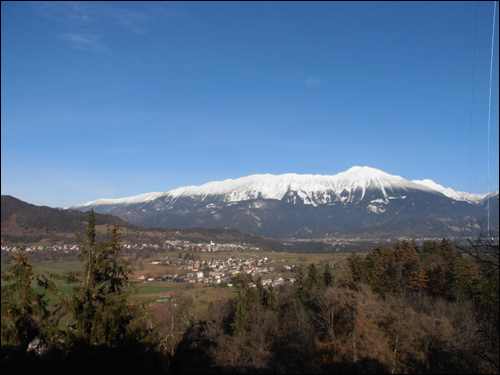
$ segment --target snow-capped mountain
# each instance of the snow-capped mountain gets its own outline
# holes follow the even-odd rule
[[[373,168],[365,167],[353,167],[347,171],[333,176],[321,175],[304,175],[294,174],[272,175],[268,174],[262,175],[254,175],[237,179],[218,182],[213,182],[200,186],[194,186],[176,189],[168,192],[171,197],[193,196],[204,197],[215,196],[222,196],[225,202],[237,202],[254,199],[270,199],[281,200],[292,196],[288,201],[294,203],[300,202],[304,204],[318,205],[336,202],[355,203],[364,199],[367,191],[378,189],[387,200],[395,190],[410,188],[421,188],[413,183],[398,176],[394,176]]]
[[[471,230],[480,223],[484,215],[484,208],[480,204],[487,196],[458,192],[437,184],[430,180],[412,181],[373,168],[357,166],[332,176],[288,174],[278,175],[263,174],[207,183],[200,186],[187,186],[161,193],[149,193],[127,198],[113,199],[101,199],[72,207],[79,210],[94,208],[96,212],[111,213],[131,222],[142,225],[176,227],[202,226],[213,227],[234,227],[252,233],[274,237],[307,237],[338,233],[413,231],[422,234],[463,231],[464,226],[469,226]]]
[[[469,202],[478,203],[485,199],[488,194],[473,194],[465,192],[457,191],[450,188],[446,188],[440,185],[429,179],[423,180],[413,180],[414,183],[420,184],[428,187],[434,190],[438,191],[447,196],[455,200]]]
[[[346,171],[333,176],[323,175],[314,175],[284,174],[280,175],[258,174],[240,178],[212,182],[199,186],[190,186],[178,188],[164,193],[149,193],[126,198],[112,199],[101,199],[72,207],[77,208],[143,203],[163,198],[174,201],[183,197],[196,197],[202,201],[211,197],[220,197],[220,200],[229,203],[257,199],[270,199],[281,200],[293,196],[292,203],[300,203],[313,205],[328,204],[335,202],[355,203],[364,199],[368,190],[379,190],[385,200],[389,199],[395,190],[417,189],[427,191],[442,191],[435,188],[431,184],[443,188],[429,180],[427,185],[420,181],[411,182],[401,177],[388,174],[380,170],[368,167],[361,167],[355,166]]]

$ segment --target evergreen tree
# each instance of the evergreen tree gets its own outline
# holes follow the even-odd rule
[[[323,275],[323,283],[325,287],[331,286],[333,283],[333,275],[330,268],[329,263],[325,264]]]
[[[95,242],[95,219],[93,210],[90,211],[87,231],[87,236],[85,240],[78,236],[79,245],[83,260],[85,261],[82,284],[74,288],[71,298],[70,309],[75,320],[76,338],[81,339],[92,345],[106,345],[110,347],[116,347],[129,340],[140,340],[141,338],[130,335],[131,324],[137,316],[137,312],[134,307],[127,305],[127,299],[132,283],[128,280],[131,269],[128,263],[120,254],[121,247],[119,243],[120,236],[118,224],[113,226],[109,240],[100,242]]]
[[[453,251],[455,250],[450,240],[445,238],[444,237],[441,241],[439,246],[441,251]]]
[[[396,258],[394,250],[390,247],[384,246],[380,246],[380,247],[369,253],[366,258],[368,266],[372,271],[372,274],[370,278],[370,284],[373,290],[380,293],[388,293],[393,294],[399,292],[398,288],[399,288],[397,277],[398,277],[394,263]]]
[[[410,243],[409,247],[413,249],[417,252],[420,252],[420,249],[416,241],[414,240],[416,239],[412,239]]]
[[[273,311],[276,309],[276,297],[274,289],[272,285],[269,285],[266,291],[265,300],[265,305],[266,309]]]
[[[233,333],[238,334],[242,334],[248,331],[250,327],[250,310],[249,306],[248,283],[245,278],[239,275],[233,279],[233,283],[237,286],[237,295],[235,303],[235,309],[234,318],[231,326]]]
[[[265,305],[266,295],[266,291],[262,283],[261,277],[259,275],[257,279],[256,288],[257,292],[259,301],[262,305]]]
[[[425,240],[423,246],[423,251],[424,253],[437,254],[440,252],[440,248],[438,244],[434,241],[429,240]]]
[[[293,295],[296,300],[302,303],[306,302],[306,282],[304,273],[302,268],[299,268],[297,272],[296,271],[294,286]]]
[[[311,263],[308,268],[308,270],[306,284],[309,289],[312,288],[318,287],[322,284],[322,280],[318,269],[314,263]]]
[[[47,334],[47,329],[52,326],[49,321],[50,315],[47,309],[46,302],[43,295],[38,293],[33,289],[32,284],[34,280],[33,268],[28,259],[26,253],[25,248],[22,248],[12,261],[14,264],[2,277],[8,284],[1,287],[1,339],[2,345],[19,346],[24,352],[31,341],[37,337],[46,342],[50,340]]]
[[[360,282],[369,283],[370,281],[370,271],[367,262],[359,255],[355,252],[352,252],[347,258],[347,266],[350,273],[351,282],[356,283]]]
[[[444,247],[442,247],[443,255],[446,262],[443,267],[442,271],[444,276],[446,290],[450,296],[452,296],[457,299],[461,299],[469,294],[470,284],[468,268],[463,256],[451,246],[451,243],[446,243]]]

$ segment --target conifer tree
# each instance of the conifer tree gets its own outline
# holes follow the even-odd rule
[[[236,298],[235,307],[235,312],[233,321],[231,325],[234,334],[242,334],[248,331],[250,327],[250,317],[249,296],[248,289],[249,289],[247,280],[241,275],[237,275],[233,280],[233,282],[237,288],[238,294]]]
[[[272,285],[269,285],[266,291],[265,300],[265,305],[266,309],[273,311],[276,309],[276,297],[274,289]]]
[[[299,268],[297,272],[296,271],[294,286],[293,295],[296,300],[302,303],[306,302],[306,282],[304,273],[302,269],[303,268]]]
[[[120,254],[121,247],[119,243],[120,236],[118,225],[114,225],[108,241],[96,242],[95,217],[93,210],[90,211],[86,239],[78,238],[79,245],[83,260],[85,261],[82,284],[74,288],[71,298],[70,309],[73,314],[77,338],[81,339],[92,345],[106,345],[112,347],[117,347],[126,341],[129,325],[134,319],[134,308],[127,305],[127,299],[131,285],[129,278],[131,271],[129,264]]]
[[[333,277],[329,264],[327,264],[329,263],[325,264],[323,275],[323,283],[325,287],[327,287],[333,284]]]
[[[415,246],[410,246],[407,241],[403,241],[402,243],[398,241],[396,244],[395,257],[395,268],[397,273],[397,277],[399,281],[401,289],[405,292],[408,284],[415,265],[419,266],[417,263],[418,255],[417,250]],[[413,276],[415,279],[415,274]]]
[[[266,291],[262,283],[261,277],[259,276],[258,275],[256,286],[259,302],[263,305],[265,305],[266,293]]]
[[[421,295],[422,291],[427,289],[427,285],[430,280],[427,269],[418,256],[413,261],[411,265],[408,283],[410,288],[415,291],[417,291],[419,296]]]
[[[43,294],[37,293],[32,286],[32,282],[34,281],[33,268],[28,259],[26,253],[25,248],[22,248],[14,258],[12,267],[1,278],[9,283],[1,288],[1,311],[2,315],[1,326],[1,337],[2,345],[10,345],[20,347],[22,351],[25,351],[31,341],[38,337],[45,343],[50,340],[49,331],[55,325],[50,323],[51,315],[47,308],[47,304]]]
[[[322,282],[320,274],[318,269],[314,263],[311,263],[308,268],[307,278],[306,283],[307,283],[307,287],[310,288],[318,287],[320,286]]]
[[[347,265],[350,272],[350,277],[354,283],[360,282],[369,283],[370,281],[370,274],[369,276],[370,271],[368,267],[367,263],[360,255],[353,251],[347,258]]]
[[[440,243],[439,248],[440,246],[441,251],[451,251],[455,250],[450,240],[445,238],[443,238]]]
[[[446,289],[449,293],[449,295],[457,299],[460,299],[468,294],[470,285],[469,286],[468,267],[462,255],[452,247],[451,243],[446,243],[443,249],[443,255],[446,261],[446,262],[443,268]]]
[[[394,262],[396,258],[394,250],[390,247],[384,246],[380,246],[380,247],[369,253],[366,258],[369,268],[373,271],[370,284],[374,291],[382,293],[397,293],[398,291],[397,275],[395,275]]]
[[[423,252],[426,253],[434,254],[438,254],[440,251],[439,245],[434,241],[429,240],[425,240],[423,246]]]

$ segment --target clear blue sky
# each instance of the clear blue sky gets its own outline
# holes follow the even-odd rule
[[[494,2],[85,2],[1,2],[1,193],[12,195],[33,204],[64,207],[100,198],[119,198],[260,173],[336,174],[356,165],[373,167],[411,180],[429,178],[446,187],[473,193],[487,193],[488,98]],[[490,191],[498,190],[498,129],[499,119],[498,10],[497,6],[491,110]]]

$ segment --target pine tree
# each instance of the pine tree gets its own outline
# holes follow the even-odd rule
[[[356,283],[360,282],[369,283],[370,281],[370,271],[367,262],[359,255],[355,252],[352,252],[347,258],[347,266],[350,273],[351,282]]]
[[[265,300],[265,305],[266,309],[273,311],[276,309],[276,297],[274,289],[272,286],[273,285],[269,285],[266,291]]]
[[[398,283],[397,276],[395,271],[394,264],[396,258],[394,250],[390,247],[384,246],[380,246],[380,247],[369,253],[366,258],[368,266],[372,271],[372,275],[370,278],[370,284],[373,290],[380,293],[398,293]]]
[[[442,252],[443,251],[453,251],[455,250],[450,240],[445,238],[443,238],[439,246]]]
[[[302,269],[303,268],[299,268],[297,272],[296,271],[294,286],[293,295],[296,300],[302,303],[305,303],[306,299],[306,282],[304,273]]]
[[[422,248],[423,253],[435,254],[439,254],[440,252],[440,248],[438,244],[434,241],[429,240],[425,240],[423,246],[423,250]]]
[[[446,290],[452,296],[458,300],[468,295],[470,287],[469,273],[467,265],[463,256],[451,246],[451,242],[443,247],[443,255],[446,261],[443,270],[445,281]]]
[[[1,311],[2,315],[1,328],[1,339],[2,345],[10,345],[20,347],[22,351],[25,351],[31,341],[37,337],[46,342],[50,340],[48,333],[48,329],[51,325],[49,321],[50,315],[43,294],[37,293],[32,286],[32,282],[34,281],[33,268],[28,259],[26,253],[25,248],[22,248],[12,261],[15,264],[1,278],[10,283],[1,287]]]
[[[306,284],[309,289],[313,288],[318,287],[322,284],[322,280],[318,269],[314,263],[311,263],[308,268],[308,270]]]
[[[257,279],[256,288],[257,292],[259,301],[262,305],[265,305],[266,293],[266,291],[262,283],[261,277],[259,275]]]
[[[325,287],[331,286],[333,283],[333,277],[329,264],[327,264],[329,263],[325,264],[323,275],[323,283]]]
[[[70,308],[75,321],[76,337],[92,345],[106,345],[112,347],[117,347],[126,341],[129,325],[134,319],[134,308],[127,305],[127,298],[129,294],[129,290],[132,285],[129,279],[131,269],[128,263],[120,254],[121,247],[119,243],[120,236],[118,224],[113,226],[109,240],[96,243],[95,218],[93,210],[90,211],[87,231],[87,236],[85,240],[78,236],[79,245],[83,260],[85,261],[82,284],[74,288],[71,298]]]
[[[248,284],[242,276],[241,278],[236,278],[235,286],[236,284],[238,291],[238,293],[235,304],[235,312],[233,321],[231,325],[234,334],[242,334],[248,331],[250,327],[250,311],[248,297]]]

